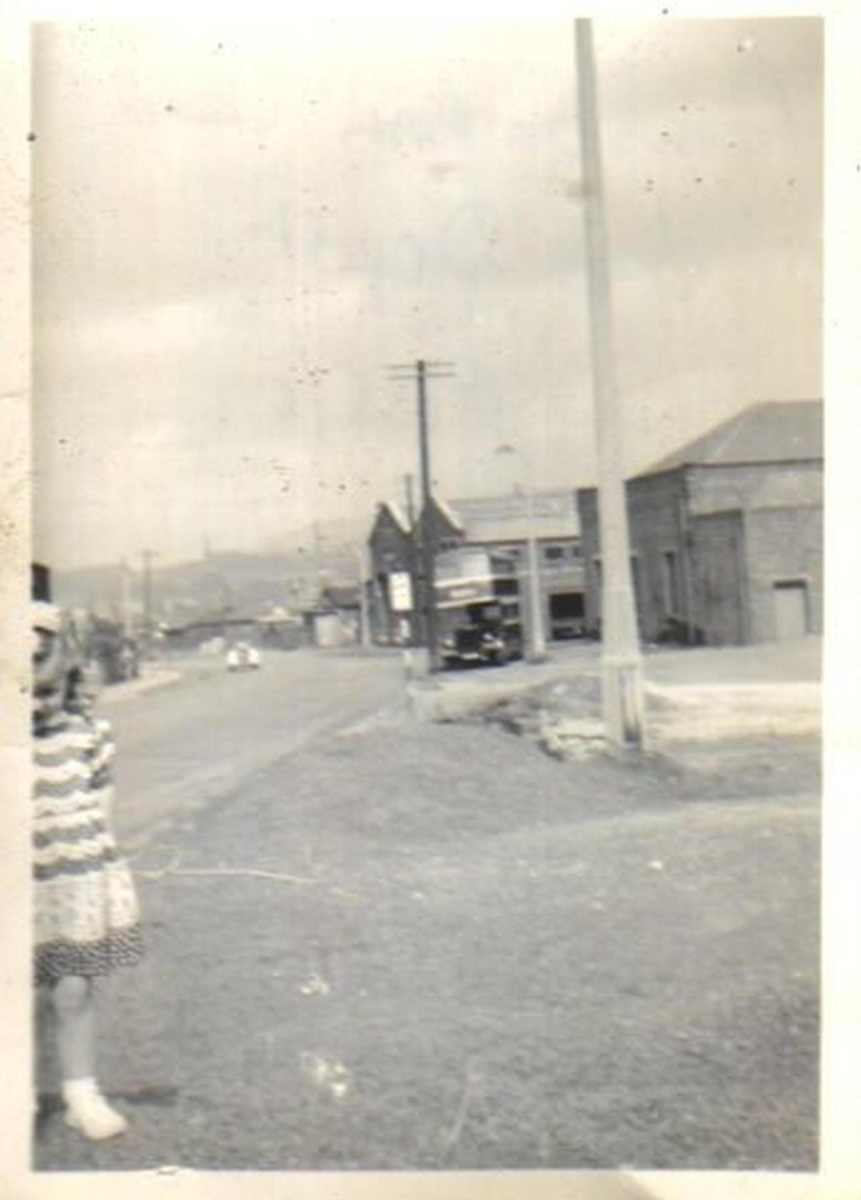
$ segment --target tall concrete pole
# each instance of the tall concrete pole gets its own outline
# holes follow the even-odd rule
[[[598,501],[602,573],[602,704],[606,734],[613,743],[625,747],[640,747],[644,739],[640,649],[631,576],[628,523],[621,451],[620,418],[616,384],[606,222],[605,218],[600,140],[597,117],[597,97],[591,20],[579,18],[575,22],[579,125],[582,163],[589,318],[599,478]]]

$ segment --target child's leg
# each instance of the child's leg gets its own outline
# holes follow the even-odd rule
[[[63,1082],[63,1096],[67,1106],[65,1121],[91,1139],[101,1139],[114,1136],[128,1128],[125,1118],[109,1106],[98,1090],[95,1078],[95,1039],[93,985],[91,980],[76,976],[68,976],[59,980],[52,991],[57,1023],[57,1039]]]
[[[95,1057],[93,987],[92,980],[78,976],[67,976],[60,979],[53,988],[53,1001],[57,1024],[57,1043],[63,1080],[90,1078],[95,1076]]]

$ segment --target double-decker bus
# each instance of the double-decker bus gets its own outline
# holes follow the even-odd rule
[[[512,558],[482,549],[462,548],[438,555],[436,562],[436,602],[440,660],[443,667],[485,663],[502,665],[513,658],[522,657],[523,648],[520,606],[520,591],[517,566]]]

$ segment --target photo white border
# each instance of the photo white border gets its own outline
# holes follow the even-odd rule
[[[26,617],[29,593],[30,481],[28,398],[30,393],[29,220],[29,22],[73,19],[270,20],[276,10],[256,3],[185,6],[179,18],[176,5],[118,2],[113,4],[53,3],[22,5],[0,14],[0,276],[3,280],[0,367],[0,766],[0,872],[6,900],[0,908],[0,975],[3,1001],[0,1052],[7,1086],[0,1101],[0,1199],[18,1200],[180,1197],[233,1198],[240,1187],[246,1200],[285,1196],[301,1200],[483,1198],[498,1200],[680,1199],[856,1200],[861,1193],[861,875],[860,721],[861,709],[861,558],[858,529],[861,518],[861,350],[858,335],[861,306],[861,111],[858,76],[861,59],[861,10],[853,0],[824,4],[605,3],[589,10],[562,5],[469,2],[414,6],[327,4],[313,16],[529,18],[588,15],[604,18],[822,16],[825,20],[826,103],[825,376],[826,420],[826,567],[824,664],[823,1017],[821,1096],[821,1165],[817,1175],[715,1172],[304,1172],[298,1173],[161,1171],[74,1174],[30,1171],[31,1000],[29,946],[29,664]]]

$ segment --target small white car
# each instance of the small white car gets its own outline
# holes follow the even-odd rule
[[[245,642],[239,642],[230,647],[226,655],[226,666],[229,671],[234,671],[246,669],[258,669],[260,665],[260,657],[259,652],[256,648]]]

